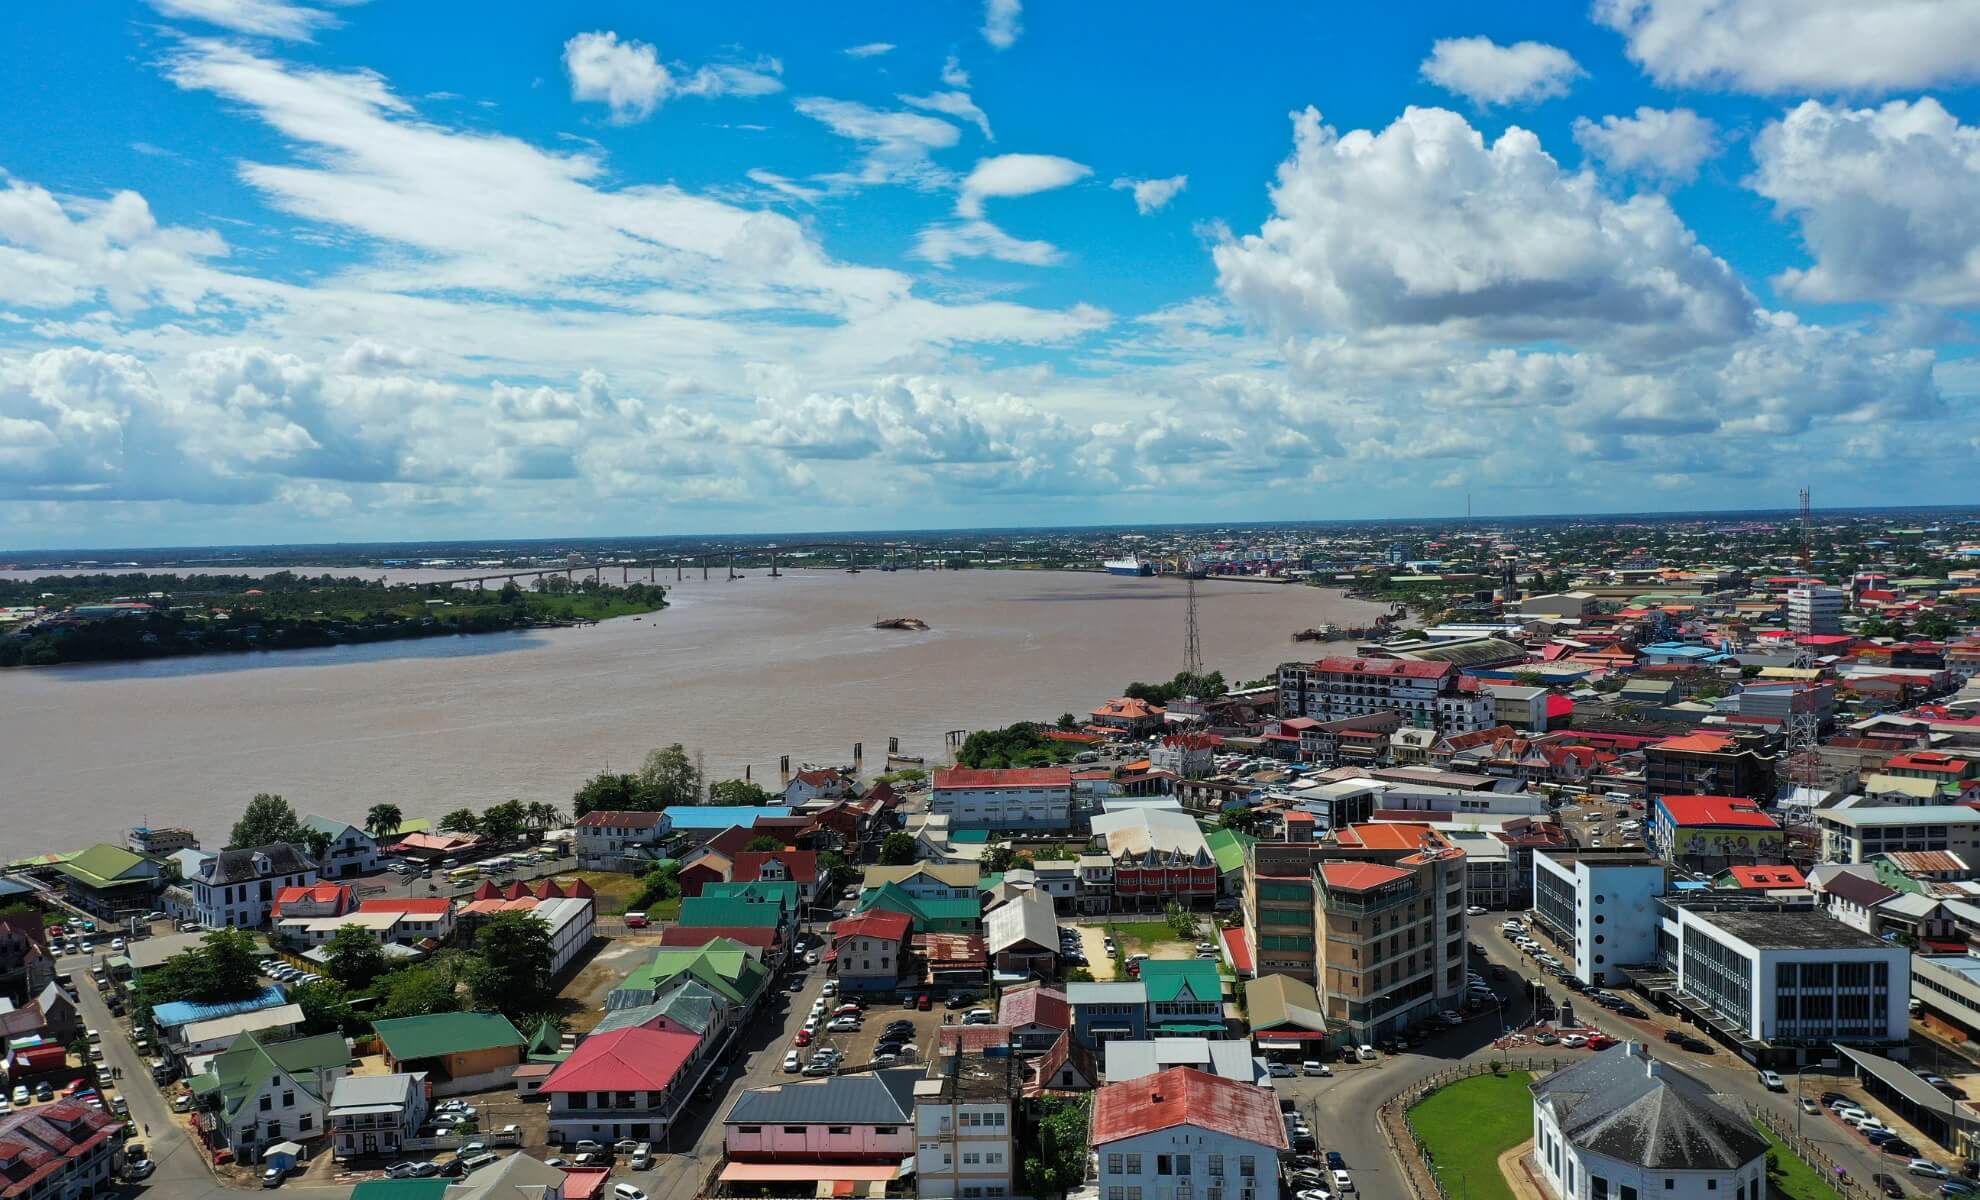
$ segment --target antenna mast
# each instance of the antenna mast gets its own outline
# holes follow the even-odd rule
[[[1196,581],[1192,574],[1186,581],[1185,673],[1193,679],[1200,678],[1203,673],[1198,617]]]
[[[1807,487],[1803,486],[1798,493],[1800,537],[1799,558],[1801,573],[1805,576],[1809,575],[1811,560],[1810,531],[1810,493]]]

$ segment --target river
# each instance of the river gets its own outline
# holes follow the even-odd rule
[[[0,671],[0,860],[123,839],[125,827],[141,822],[189,826],[215,848],[254,792],[280,792],[300,811],[359,821],[370,804],[389,801],[415,817],[515,798],[563,803],[595,771],[634,769],[648,750],[674,741],[703,753],[711,780],[752,773],[765,787],[778,787],[778,759],[846,764],[861,741],[869,771],[883,768],[889,736],[932,764],[945,756],[944,732],[1089,711],[1134,679],[1167,679],[1183,666],[1183,581],[1053,572],[797,572],[724,579],[677,584],[667,611],[588,627],[270,653]],[[1364,620],[1377,609],[1324,589],[1208,580],[1197,585],[1204,663],[1234,681],[1267,676],[1281,660],[1321,649],[1288,641],[1296,628]],[[905,614],[928,621],[928,632],[875,631],[873,620]]]

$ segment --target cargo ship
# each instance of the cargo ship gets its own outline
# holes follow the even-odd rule
[[[1125,558],[1127,559],[1109,560],[1104,563],[1104,568],[1109,574],[1131,576],[1148,576],[1153,573],[1150,564],[1137,558]]]

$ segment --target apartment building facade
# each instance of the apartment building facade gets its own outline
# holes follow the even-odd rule
[[[978,769],[959,767],[936,771],[930,803],[930,815],[947,816],[950,830],[970,829],[1005,830],[1062,829],[1071,826],[1073,806],[1071,771],[1062,767],[1002,769]]]
[[[940,1055],[914,1087],[917,1182],[917,1196],[923,1200],[992,1200],[1015,1195],[1020,1151],[1017,1138],[1018,1102],[1023,1086],[1022,1059],[1008,1053],[988,1054],[979,1048]]]
[[[1447,734],[1462,734],[1492,726],[1492,701],[1489,694],[1463,686],[1458,668],[1452,663],[1349,657],[1331,657],[1311,662],[1282,663],[1278,673],[1279,715],[1283,718],[1307,718],[1323,721],[1382,712],[1401,713],[1406,724]]]

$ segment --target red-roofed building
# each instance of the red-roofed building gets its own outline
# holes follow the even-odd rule
[[[1323,863],[1319,872],[1328,892],[1353,893],[1370,892],[1386,884],[1393,884],[1408,880],[1411,876],[1409,870],[1372,863]]]
[[[897,987],[906,967],[913,919],[906,913],[883,909],[872,909],[834,922],[831,927],[832,945],[827,969],[838,979],[840,988],[847,992],[892,991]]]
[[[356,895],[350,885],[331,883],[319,883],[311,886],[294,886],[281,888],[277,893],[274,905],[271,910],[271,919],[278,920],[285,918],[316,918],[340,916],[352,911]]]
[[[1064,991],[1036,984],[1007,991],[999,998],[998,1021],[1010,1029],[1012,1044],[1022,1052],[1044,1052],[1074,1026],[1071,1008]]]
[[[1799,869],[1791,865],[1734,865],[1719,873],[1713,881],[1716,889],[1758,891],[1792,889],[1801,889],[1807,886],[1806,878]]]
[[[117,1144],[114,1134],[121,1124],[113,1117],[77,1101],[65,1100],[0,1117],[0,1196],[10,1200],[47,1197],[52,1199],[107,1194],[114,1189],[113,1162]]]
[[[838,771],[823,769],[799,771],[793,775],[782,794],[783,804],[793,807],[820,799],[834,799],[846,796],[849,792],[848,782]]]
[[[744,851],[737,854],[732,862],[729,882],[737,883],[763,881],[770,882],[795,882],[798,886],[800,901],[807,906],[817,904],[826,881],[826,873],[814,851],[786,850],[771,851]]]
[[[1976,771],[1974,759],[1932,751],[1913,751],[1892,756],[1885,763],[1883,773],[1897,776],[1929,780],[1941,784],[1958,783],[1972,777]]]
[[[702,1073],[712,1064],[704,1058],[703,1038],[698,1034],[636,1026],[584,1038],[573,1053],[550,1074],[539,1091],[549,1099],[549,1140],[567,1145],[586,1138],[608,1144],[623,1138],[660,1142],[680,1108],[689,1100]],[[592,1103],[601,1095],[606,1103]]]
[[[1762,800],[1771,798],[1777,786],[1774,768],[1779,739],[1773,732],[1743,730],[1723,733],[1697,732],[1661,740],[1645,747],[1645,785],[1649,796],[1712,794]]]
[[[1774,864],[1783,861],[1786,840],[1778,822],[1745,797],[1713,795],[1677,795],[1660,797],[1653,803],[1649,826],[1650,842],[1668,862],[1696,871],[1714,871],[1737,864]]]
[[[415,832],[404,836],[397,842],[385,848],[388,853],[417,859],[431,864],[443,858],[471,852],[482,843],[479,835],[465,834]]]
[[[663,812],[594,810],[578,818],[574,825],[575,848],[580,867],[590,870],[625,870],[639,864],[631,860],[648,860],[655,856],[656,848],[671,840],[673,833],[670,819]]]
[[[1279,1200],[1278,1157],[1289,1148],[1280,1108],[1272,1090],[1186,1067],[1177,1067],[1125,1082],[1109,1084],[1094,1092],[1088,1142],[1097,1156],[1099,1194],[1111,1197],[1160,1177],[1165,1166],[1175,1178],[1178,1153],[1190,1157],[1190,1173],[1208,1172],[1210,1162],[1222,1162],[1231,1197],[1242,1189],[1257,1200]]]
[[[1002,769],[977,769],[958,767],[936,771],[930,805],[930,814],[947,816],[950,830],[987,829],[992,831],[1069,828],[1072,820],[1072,773],[1065,767]]]
[[[1165,721],[1165,710],[1144,700],[1123,697],[1110,700],[1091,712],[1091,725],[1109,733],[1140,736],[1158,729]]]

